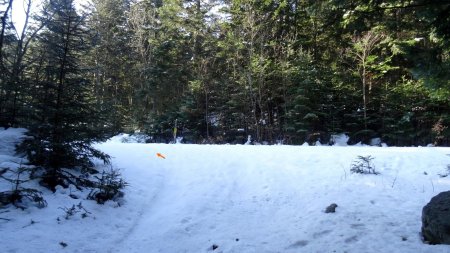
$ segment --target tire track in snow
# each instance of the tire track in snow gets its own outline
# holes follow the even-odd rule
[[[140,144],[120,144],[114,144],[112,148],[107,145],[99,147],[104,151],[113,157],[112,162],[113,166],[120,169],[123,175],[124,179],[129,185],[125,190],[125,204],[118,208],[126,208],[130,210],[130,215],[136,215],[128,218],[133,223],[122,225],[127,227],[123,233],[116,233],[122,236],[113,241],[113,246],[107,250],[108,253],[117,252],[117,250],[123,242],[127,241],[134,232],[144,217],[147,212],[153,208],[153,204],[158,197],[160,191],[164,188],[165,178],[164,167],[156,171],[157,166],[152,166],[152,158],[147,151],[146,145]],[[150,196],[149,201],[142,201],[142,196]],[[119,145],[127,149],[114,147],[114,146]],[[134,208],[136,204],[142,204],[140,207]],[[153,187],[144,187],[149,184]]]
[[[198,147],[192,152],[175,152],[178,149],[189,148],[188,146],[172,146],[173,152],[178,156],[168,155],[168,159],[164,160],[166,164],[166,172],[163,183],[164,188],[159,189],[155,199],[148,209],[144,210],[140,218],[136,220],[128,235],[120,241],[120,245],[115,246],[110,252],[186,252],[205,252],[216,241],[223,241],[225,237],[234,237],[241,228],[229,229],[227,223],[234,222],[237,226],[251,224],[254,228],[259,222],[256,213],[264,209],[264,205],[270,200],[267,194],[269,185],[275,182],[268,177],[263,168],[258,168],[258,164],[241,164],[239,155],[232,158],[223,156],[220,151],[207,153],[215,159],[204,159],[204,154],[207,150],[207,145],[203,148]],[[273,211],[266,209],[265,213],[268,218],[273,215]],[[251,189],[257,184],[258,190]],[[246,219],[239,219],[240,215]]]
[[[118,239],[115,243],[114,249],[116,248],[130,237],[134,232],[141,221],[142,221],[144,214],[148,212],[148,210],[152,210],[152,205],[150,204],[155,202],[159,195],[158,193],[155,193],[149,202],[143,202],[145,203],[140,209],[138,212],[138,215],[132,224],[120,239]],[[163,179],[160,184],[158,186],[160,189],[164,187],[163,183]],[[110,253],[115,252],[111,249],[107,251]]]
[[[220,199],[232,190],[229,186],[223,185],[219,188],[214,184],[224,175],[213,169],[209,170],[203,169],[208,165],[203,163],[203,158],[202,154],[191,154],[190,157],[182,157],[179,153],[178,156],[170,155],[163,162],[166,169],[162,184],[164,187],[159,188],[154,198],[150,201],[151,203],[142,212],[130,229],[128,235],[119,241],[117,246],[113,247],[109,252],[161,252],[168,252],[167,249],[158,248],[158,242],[162,236],[164,238],[170,235],[177,235],[177,237],[186,238],[197,229],[199,222],[191,217],[198,217],[200,214],[223,210],[223,206],[215,210],[217,207],[213,205],[215,199]],[[187,159],[190,161],[188,164],[181,162]],[[174,167],[173,164],[178,164],[178,167]],[[192,176],[194,172],[196,176]]]

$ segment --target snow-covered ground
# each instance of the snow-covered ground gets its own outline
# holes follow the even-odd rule
[[[125,190],[125,199],[120,206],[112,201],[100,206],[93,201],[67,197],[71,193],[80,196],[87,195],[72,189],[59,189],[55,194],[43,189],[49,206],[42,209],[31,207],[23,211],[15,208],[0,209],[0,252],[43,252],[150,253],[154,252],[181,253],[221,252],[225,253],[320,252],[361,252],[420,252],[439,253],[450,252],[449,245],[427,245],[422,242],[420,234],[422,208],[432,197],[440,192],[450,190],[450,179],[440,177],[450,163],[450,148],[424,147],[420,148],[315,146],[186,145],[121,143],[116,140],[97,145],[99,149],[114,157],[113,162],[130,185]],[[373,161],[380,175],[350,174],[350,166],[358,155],[376,157]],[[0,132],[0,166],[12,158],[11,142],[5,144],[5,131]],[[81,202],[85,209],[90,212],[86,218],[81,218],[81,212],[66,219],[64,209]],[[332,202],[338,205],[334,214],[323,212]],[[166,159],[158,158],[157,153],[162,154]]]

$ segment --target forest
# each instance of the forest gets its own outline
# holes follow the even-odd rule
[[[148,134],[150,142],[168,142],[180,135],[186,143],[243,144],[249,135],[255,142],[273,144],[331,143],[333,135],[344,133],[350,137],[350,143],[370,143],[371,138],[379,138],[390,146],[426,145],[448,146],[450,141],[450,3],[445,0],[135,0],[97,0],[77,2],[73,0],[25,0],[24,26],[18,27],[12,20],[18,11],[12,11],[13,0],[0,0],[1,31],[0,38],[0,127],[25,127],[33,137],[24,144],[33,164],[45,163],[55,168],[88,161],[91,156],[107,158],[89,145],[94,142],[100,141],[120,132]],[[61,158],[64,153],[78,154],[71,160]],[[52,159],[44,154],[51,149]]]
[[[7,252],[260,252],[447,252],[448,246],[436,245],[431,227],[448,231],[448,223],[431,222],[423,206],[439,192],[447,191],[450,183],[450,147],[450,128],[450,0],[0,0],[0,246]],[[260,144],[272,146],[225,145],[164,145],[179,142],[189,144]]]

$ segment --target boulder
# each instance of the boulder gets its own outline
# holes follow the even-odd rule
[[[450,244],[450,191],[440,193],[431,199],[429,203],[423,208],[422,213],[422,226],[421,230],[425,241],[431,244]]]

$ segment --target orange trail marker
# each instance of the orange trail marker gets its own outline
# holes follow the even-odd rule
[[[165,156],[160,153],[156,153],[157,157],[159,157],[163,159],[166,159]]]

